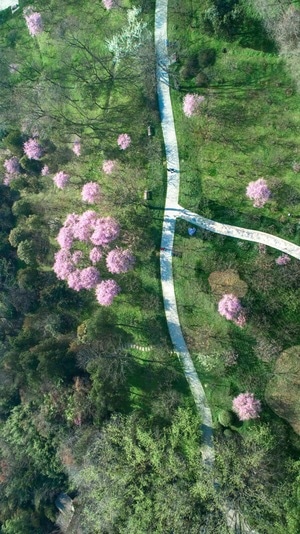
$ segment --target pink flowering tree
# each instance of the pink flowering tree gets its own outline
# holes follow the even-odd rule
[[[261,410],[261,402],[255,398],[253,394],[248,392],[246,393],[242,393],[233,399],[232,409],[238,416],[241,421],[245,421],[250,419],[254,419],[258,417]]]
[[[81,155],[81,145],[80,140],[75,140],[73,144],[72,150],[74,154],[78,157]]]
[[[66,173],[63,171],[61,171],[54,175],[53,179],[54,183],[59,189],[63,189],[68,185],[70,178],[70,176]]]
[[[81,192],[82,200],[90,204],[94,204],[100,200],[100,186],[95,182],[89,182],[84,185]]]
[[[121,289],[115,280],[111,279],[103,281],[101,283],[96,286],[96,298],[99,304],[104,305],[102,306],[107,306],[111,305],[114,299],[119,293]]]
[[[114,160],[104,160],[102,168],[104,173],[109,174],[110,174],[114,171],[116,167],[116,163],[118,163]]]
[[[253,202],[253,207],[263,207],[264,205],[269,199],[271,195],[271,192],[268,187],[266,181],[262,178],[257,180],[249,183],[246,189],[246,196],[255,202]]]
[[[9,159],[4,161],[4,167],[6,170],[8,174],[18,174],[20,171],[20,166],[19,161],[17,157],[14,156]]]
[[[241,327],[245,326],[246,319],[245,312],[239,300],[235,295],[231,294],[225,294],[219,302],[218,305],[218,312],[228,320],[233,321],[237,325]]]
[[[90,260],[93,265],[94,265],[100,261],[102,259],[103,255],[102,251],[97,247],[93,247],[90,252],[89,257]]]
[[[62,249],[55,254],[55,259],[53,269],[59,279],[65,280],[70,288],[76,291],[96,289],[96,299],[102,305],[107,306],[111,304],[121,289],[117,283],[111,279],[101,281],[100,271],[94,266],[102,260],[105,251],[107,270],[112,273],[117,274],[126,272],[134,266],[134,257],[130,251],[117,248],[107,251],[113,241],[119,237],[120,227],[117,221],[111,217],[100,217],[94,210],[88,210],[80,215],[73,213],[68,215],[56,239]],[[82,242],[83,246],[89,250],[89,255],[78,249],[71,251],[77,241]],[[86,266],[88,256],[92,265]]]
[[[130,146],[131,142],[131,138],[127,133],[123,133],[118,136],[117,143],[121,150],[125,150]]]
[[[8,174],[6,173],[3,179],[3,183],[5,186],[9,186],[14,179],[15,178],[15,174]]]
[[[25,155],[30,159],[34,159],[37,160],[41,158],[43,154],[43,151],[41,146],[35,138],[30,138],[29,140],[25,142],[23,146]]]
[[[116,274],[124,273],[133,268],[135,261],[134,257],[130,250],[124,250],[117,248],[110,251],[107,256],[106,261],[107,268],[109,272]]]
[[[27,26],[28,29],[31,36],[36,36],[43,32],[43,23],[41,14],[37,12],[33,12],[31,8],[27,8],[24,12],[24,16]]]
[[[276,264],[280,266],[283,266],[288,264],[291,260],[291,259],[288,255],[284,254],[280,255],[275,261]]]
[[[205,99],[204,96],[203,96],[196,94],[186,94],[183,100],[183,111],[186,116],[190,118],[191,117],[199,112],[201,104],[202,104]]]
[[[48,176],[50,172],[48,165],[44,165],[41,171],[41,175],[44,176]]]
[[[116,7],[117,7],[117,2],[114,0],[102,0],[102,3],[104,7],[106,10],[110,10]]]

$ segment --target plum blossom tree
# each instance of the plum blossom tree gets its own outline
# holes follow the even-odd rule
[[[102,168],[104,173],[109,174],[110,174],[115,170],[116,164],[117,162],[114,160],[104,160]]]
[[[109,272],[116,274],[124,273],[133,268],[134,263],[135,259],[130,250],[124,250],[117,248],[110,251],[107,256],[106,261],[107,268]]]
[[[50,171],[48,165],[44,165],[41,171],[41,175],[44,176],[45,176],[49,175]]]
[[[130,146],[131,142],[131,138],[127,133],[123,133],[118,136],[117,143],[121,150],[125,150],[126,149]]]
[[[95,229],[90,238],[92,243],[97,246],[104,246],[116,239],[119,235],[120,227],[116,220],[111,217],[106,217],[104,218],[99,218],[95,225]]]
[[[93,247],[90,252],[89,257],[92,264],[94,264],[98,263],[101,259],[103,255],[101,250],[97,247]]]
[[[74,265],[72,261],[71,252],[70,254],[69,250],[64,249],[60,249],[55,255],[55,260],[54,264],[53,269],[56,274],[57,278],[61,279],[62,280],[67,280],[70,275],[75,269]]]
[[[56,239],[62,249],[66,249],[67,250],[71,249],[72,245],[73,245],[74,235],[73,229],[70,227],[65,227],[63,226],[59,231],[58,235]]]
[[[81,250],[78,250],[74,251],[71,258],[74,265],[77,265],[83,258],[83,252]]]
[[[113,279],[110,279],[103,281],[99,284],[96,287],[96,296],[98,303],[104,306],[108,306],[111,305],[114,299],[119,293],[121,289],[117,283]]]
[[[204,96],[196,94],[192,94],[188,93],[189,94],[186,94],[183,100],[183,111],[184,113],[187,117],[191,117],[196,114],[199,110],[201,105],[205,99]]]
[[[40,159],[43,153],[42,147],[41,146],[36,139],[32,138],[29,139],[29,140],[25,142],[23,146],[25,155],[30,159],[36,159],[36,160]]]
[[[68,275],[67,279],[68,287],[76,291],[79,291],[83,289],[84,287],[82,282],[81,271],[80,269],[76,269]]]
[[[4,161],[4,167],[9,174],[18,174],[20,171],[20,166],[19,161],[17,157],[14,156],[9,159]]]
[[[5,186],[9,186],[12,181],[14,180],[15,176],[14,174],[5,174],[4,178],[3,179],[3,183]]]
[[[69,183],[70,177],[68,174],[63,171],[59,171],[53,178],[54,184],[60,189],[64,189],[67,185]]]
[[[255,398],[253,394],[246,392],[247,393],[242,393],[233,399],[232,409],[238,416],[241,421],[245,421],[250,419],[254,419],[258,417],[261,410],[261,402]]]
[[[246,319],[245,312],[243,309],[239,300],[235,295],[231,294],[225,294],[219,302],[218,305],[218,309],[219,313],[227,319],[232,321],[236,324],[241,327],[245,325]]]
[[[81,194],[82,198],[83,201],[89,203],[89,204],[93,204],[99,201],[100,199],[100,186],[95,182],[88,182],[83,186]]]
[[[81,154],[81,144],[80,140],[75,140],[73,144],[72,150],[75,155],[79,157]]]
[[[263,207],[264,205],[269,199],[271,195],[271,192],[268,187],[266,181],[262,178],[257,180],[249,183],[246,189],[246,196],[254,201],[253,206],[256,207]]]
[[[288,255],[284,254],[280,255],[275,261],[276,264],[282,266],[287,265],[291,260],[291,259]]]
[[[43,30],[43,23],[41,14],[37,12],[33,12],[31,8],[27,8],[24,12],[24,16],[30,35],[33,36],[39,35]]]
[[[106,10],[110,10],[116,7],[117,7],[117,2],[116,4],[115,0],[102,0],[103,5]]]
[[[86,268],[81,271],[81,280],[82,286],[83,288],[88,290],[94,288],[100,281],[100,275],[98,271],[95,267],[91,266]]]

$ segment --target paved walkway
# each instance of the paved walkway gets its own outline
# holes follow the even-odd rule
[[[214,453],[212,441],[212,418],[203,387],[200,381],[183,337],[178,314],[174,287],[172,265],[172,253],[177,213],[180,178],[180,173],[167,170],[167,187],[161,246],[162,250],[160,258],[162,289],[164,303],[167,322],[171,339],[175,349],[179,356],[194,399],[202,420],[203,442],[203,462],[210,467],[214,460]],[[169,79],[167,70],[168,64],[168,55],[166,42],[167,34],[167,10],[168,4],[167,0],[158,0],[156,4],[155,17],[155,40],[157,59],[157,89],[162,128],[165,145],[168,169],[179,169],[179,162],[177,142],[169,86]]]

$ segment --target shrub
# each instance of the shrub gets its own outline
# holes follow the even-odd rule
[[[200,68],[203,68],[214,65],[214,64],[216,60],[216,50],[212,48],[208,48],[200,51],[198,55],[198,63]]]

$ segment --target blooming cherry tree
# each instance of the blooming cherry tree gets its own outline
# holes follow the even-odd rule
[[[121,150],[125,150],[126,149],[130,146],[131,142],[131,138],[127,133],[123,133],[118,136],[117,142]]]
[[[99,201],[100,199],[100,186],[95,182],[90,182],[88,183],[87,183],[83,186],[81,195],[83,201],[88,203],[93,204]]]
[[[31,36],[36,36],[43,32],[43,23],[41,14],[37,12],[32,11],[32,10],[33,9],[29,8],[26,10],[24,10],[24,16],[27,26],[28,29]]]
[[[268,188],[266,181],[262,178],[257,180],[249,183],[246,189],[246,196],[254,201],[253,206],[256,207],[263,207],[264,205],[269,199],[271,195],[271,191]]]
[[[59,171],[53,178],[54,184],[60,189],[64,189],[67,185],[69,183],[70,177],[68,174],[63,171]]]
[[[117,162],[114,160],[104,160],[102,168],[104,173],[109,174],[110,174],[115,170],[116,164]]]
[[[119,293],[121,289],[115,280],[111,279],[103,281],[98,285],[96,287],[96,297],[100,305],[107,306],[111,305],[114,299]]]
[[[117,4],[115,0],[102,0],[102,3],[103,5],[106,10],[110,10],[118,6],[117,5]]]
[[[291,259],[288,255],[284,254],[280,255],[275,261],[276,264],[282,266],[287,265],[291,260]]]
[[[44,165],[41,171],[41,175],[44,176],[45,176],[49,175],[50,171],[48,165]]]
[[[197,114],[199,110],[201,105],[205,99],[204,96],[203,96],[196,94],[192,94],[188,93],[190,94],[186,94],[183,100],[183,111],[186,116],[190,118],[191,117]]]
[[[241,327],[245,325],[246,319],[245,313],[239,300],[235,295],[231,294],[225,294],[219,302],[218,309],[219,313],[227,319],[232,321],[236,324]]]
[[[73,144],[72,150],[75,155],[79,157],[81,154],[81,145],[80,140],[75,140]]]
[[[101,249],[97,247],[93,247],[90,252],[89,257],[89,258],[93,265],[94,264],[98,263],[102,258],[103,255]]]
[[[241,421],[245,421],[250,419],[254,419],[258,417],[261,410],[261,402],[255,398],[253,394],[248,392],[246,393],[242,393],[233,399],[233,403],[232,408],[233,410],[238,416]]]
[[[17,174],[20,172],[20,168],[19,161],[17,157],[14,156],[9,159],[4,161],[4,167],[6,170],[8,174]]]
[[[29,140],[25,142],[23,146],[25,155],[30,159],[34,159],[36,160],[40,159],[43,153],[42,147],[41,146],[35,138],[30,138]]]
[[[94,266],[91,266],[86,268],[81,271],[81,280],[83,288],[88,290],[94,288],[100,281],[100,275],[98,271]]]
[[[124,250],[117,248],[110,251],[107,256],[106,261],[107,268],[109,272],[117,274],[124,273],[133,268],[134,263],[135,259],[130,250]]]
[[[91,236],[91,241],[94,245],[99,246],[104,246],[116,239],[119,235],[120,227],[116,220],[111,217],[107,217],[103,218],[99,218],[95,225],[95,229]]]

